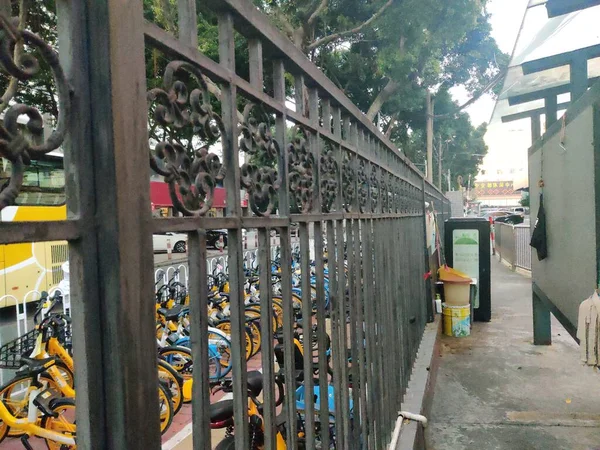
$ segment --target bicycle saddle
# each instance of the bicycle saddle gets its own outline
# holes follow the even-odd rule
[[[210,404],[209,411],[209,415],[211,424],[211,428],[223,428],[228,427],[233,425],[234,408],[234,404],[232,399],[228,400],[225,400]]]
[[[168,320],[178,320],[179,317],[182,312],[186,312],[184,310],[185,306],[183,305],[175,305],[175,306],[167,310],[166,308],[162,308],[158,309],[158,313],[162,315]]]
[[[21,357],[20,361],[23,365],[17,372],[18,375],[27,374],[34,375],[32,376],[38,375],[46,371],[50,367],[56,363],[56,359],[53,357],[42,359],[34,359],[25,357]]]
[[[229,295],[224,293],[217,292],[218,296],[209,297],[210,301],[211,302],[216,305],[218,305],[224,302],[229,300]]]
[[[247,383],[248,389],[254,397],[258,397],[262,391],[263,387],[263,376],[261,372],[257,371],[250,371],[247,375]]]

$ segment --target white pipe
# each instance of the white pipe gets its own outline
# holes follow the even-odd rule
[[[388,449],[391,450],[395,450],[399,441],[402,424],[405,419],[421,422],[424,428],[427,426],[428,421],[426,417],[422,415],[418,414],[411,413],[406,411],[399,411],[397,420],[396,424],[390,445]]]

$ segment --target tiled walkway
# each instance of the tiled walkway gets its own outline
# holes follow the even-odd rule
[[[492,274],[492,321],[488,323],[475,323],[472,336],[465,338],[442,337],[440,355],[441,359],[434,394],[430,424],[426,431],[427,449],[434,450],[583,450],[600,449],[600,373],[579,363],[579,347],[555,319],[552,324],[553,346],[533,346],[532,339],[531,283],[529,279],[511,271],[494,260]]]

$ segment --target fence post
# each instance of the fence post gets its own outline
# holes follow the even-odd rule
[[[512,237],[512,247],[511,245],[512,252],[511,269],[513,272],[516,271],[517,251],[517,242],[516,229],[514,225],[511,225]]]

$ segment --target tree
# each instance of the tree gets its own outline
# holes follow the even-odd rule
[[[439,149],[442,148],[442,179],[444,179],[449,168],[452,177],[451,186],[458,188],[457,178],[460,175],[466,181],[470,175],[473,180],[478,172],[479,166],[488,149],[484,139],[488,126],[484,124],[476,128],[472,126],[468,115],[462,112],[456,115],[448,115],[444,118],[437,120],[434,145],[434,173],[433,179],[437,181],[439,177],[437,159],[440,153]],[[392,134],[392,139],[400,143],[408,157],[417,165],[424,165],[426,161],[425,147],[424,106],[422,106],[422,114],[415,114],[416,121],[406,121],[408,127],[398,127]],[[449,91],[445,90],[438,93],[436,97],[436,110],[443,115],[457,109],[459,105],[452,100]],[[441,184],[445,191],[447,180]]]
[[[4,112],[11,103],[21,103],[34,106],[42,113],[48,114],[55,118],[58,116],[58,106],[54,91],[54,80],[49,66],[41,56],[37,50],[30,53],[40,64],[39,71],[32,80],[20,85],[16,78],[0,77],[0,91],[2,95],[0,102],[0,113]],[[13,0],[10,5],[12,15],[19,18],[19,27],[25,27],[42,38],[45,42],[54,47],[57,43],[55,4],[54,0],[33,1],[27,0]],[[24,53],[22,44],[16,44],[14,51],[15,59],[19,60]]]
[[[418,161],[420,156],[416,146],[422,138],[425,90],[433,86],[446,93],[452,86],[463,85],[472,93],[480,92],[498,73],[507,58],[498,49],[490,33],[489,17],[485,11],[486,0],[324,0],[300,2],[293,0],[252,0],[290,39],[335,82],[370,119],[375,120],[395,143]],[[29,4],[29,26],[51,44],[56,44],[56,29],[53,0],[13,0],[13,15],[22,10],[17,5]],[[202,2],[198,2],[198,47],[207,57],[218,60],[218,31],[216,15]],[[39,107],[42,112],[56,113],[51,76],[42,73],[14,98]],[[145,17],[171,32],[177,33],[177,0],[143,0]],[[146,70],[149,89],[160,86],[167,59],[157,50],[146,50]],[[150,117],[150,135],[158,141],[170,137],[190,148],[193,140],[183,132],[157,126]],[[248,79],[248,51],[246,38],[236,33],[236,67],[239,75]],[[220,87],[205,77],[212,96],[212,108],[218,113],[220,109]],[[439,99],[436,113],[447,112],[461,122],[458,105],[450,102],[446,111],[440,106],[445,102]],[[265,86],[270,86],[270,72],[265,70]],[[238,110],[243,110],[246,101],[240,98]],[[0,88],[7,89],[9,81],[5,80]],[[445,131],[441,127],[435,134]]]

